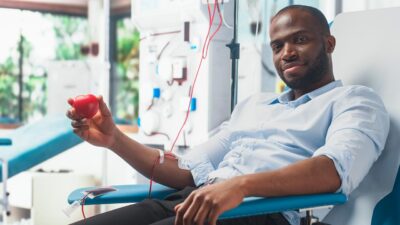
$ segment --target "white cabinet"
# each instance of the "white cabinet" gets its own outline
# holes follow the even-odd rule
[[[14,218],[19,214],[12,212],[21,209],[30,210],[30,217],[33,225],[64,225],[82,219],[81,209],[77,210],[68,218],[62,211],[68,206],[67,199],[69,194],[74,190],[78,188],[90,186],[95,186],[95,180],[92,175],[88,175],[71,173],[57,173],[35,172],[23,172],[9,180],[10,205],[13,209],[11,214],[10,221],[18,220],[20,218]],[[97,206],[85,206],[85,213],[87,217],[91,216],[98,212]]]

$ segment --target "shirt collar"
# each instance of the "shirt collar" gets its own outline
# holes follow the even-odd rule
[[[276,98],[272,99],[273,100],[269,103],[270,105],[279,103],[282,104],[287,104],[290,106],[296,107],[309,101],[319,96],[320,95],[325,93],[337,87],[343,86],[341,80],[336,80],[338,81],[333,81],[311,92],[307,93],[295,100],[290,100],[293,99],[293,95],[292,90],[290,90],[286,91]]]

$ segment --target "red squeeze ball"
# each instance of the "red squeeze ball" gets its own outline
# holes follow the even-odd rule
[[[89,94],[87,95],[80,95],[74,98],[73,106],[75,109],[78,115],[88,119],[91,119],[97,112],[99,108],[99,104],[97,99],[96,96],[92,95],[93,94]]]

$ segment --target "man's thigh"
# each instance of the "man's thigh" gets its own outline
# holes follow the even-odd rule
[[[181,202],[196,188],[188,187],[167,196],[165,200],[157,200],[147,199],[139,203],[127,206],[103,213],[72,224],[73,225],[112,225],[116,224],[121,225],[146,225],[171,217],[175,216],[174,207]]]
[[[216,223],[219,225],[269,225],[290,225],[288,221],[286,220],[282,214],[278,213],[273,213],[275,214],[270,214],[254,216],[240,218],[232,219],[221,220]]]
[[[72,224],[73,225],[111,225],[115,224],[122,225],[174,225],[175,216],[174,207],[185,199],[195,188],[189,187],[170,195],[164,200],[152,200],[147,199],[139,203],[127,206],[104,213],[100,214]],[[274,214],[264,215],[218,221],[218,225],[290,225],[282,215],[278,213]]]
[[[279,213],[274,213],[276,214],[263,215],[255,216],[240,218],[223,220],[217,221],[217,225],[290,225],[286,219]],[[152,225],[174,225],[175,217],[175,216],[167,218],[164,219],[151,224]]]
[[[147,225],[163,219],[173,216],[169,210],[166,210],[166,208],[159,204],[159,202],[152,200],[145,200],[136,204],[130,205],[113,210],[90,217],[85,220],[82,220],[72,224],[73,225],[112,225],[116,224],[121,225]]]

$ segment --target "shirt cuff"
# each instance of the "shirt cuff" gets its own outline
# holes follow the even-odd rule
[[[207,181],[208,177],[208,174],[214,170],[212,163],[208,160],[204,158],[207,157],[203,154],[202,156],[198,156],[202,158],[200,161],[198,157],[195,161],[193,155],[189,157],[184,156],[178,157],[178,164],[179,168],[187,170],[191,170],[190,171],[193,177],[194,182],[196,186],[199,186]]]
[[[355,158],[352,153],[351,151],[346,151],[348,150],[337,152],[332,151],[330,148],[324,148],[324,147],[320,149],[312,156],[314,157],[323,155],[331,159],[333,162],[337,172],[341,180],[341,185],[339,189],[335,192],[340,192],[348,196],[352,190],[350,186],[350,181],[349,172],[352,166],[353,162]]]

